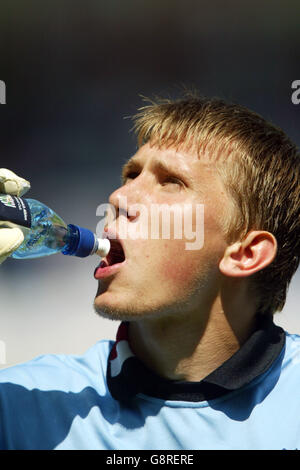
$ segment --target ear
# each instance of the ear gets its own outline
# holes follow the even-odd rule
[[[234,243],[227,248],[222,259],[219,264],[220,271],[225,275],[231,277],[245,277],[249,276],[271,264],[275,257],[277,252],[277,242],[275,237],[270,232],[262,231],[250,231],[242,241]]]

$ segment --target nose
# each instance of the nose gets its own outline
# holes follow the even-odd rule
[[[140,214],[136,211],[130,211],[130,207],[137,203],[141,203],[143,198],[140,184],[137,184],[136,179],[122,186],[112,193],[109,198],[109,203],[115,208],[116,218],[122,216],[126,217],[128,221],[136,221]]]

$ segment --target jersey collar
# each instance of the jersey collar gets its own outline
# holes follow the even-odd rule
[[[147,367],[135,356],[130,348],[128,336],[128,322],[122,322],[119,327],[116,340],[109,355],[107,367],[107,382],[111,395],[118,401],[130,401],[139,393],[166,400],[197,402],[214,399],[245,386],[268,370],[279,355],[285,345],[285,331],[274,324],[272,316],[268,315],[258,315],[258,327],[238,351],[213,372],[199,382],[176,381],[162,378]]]

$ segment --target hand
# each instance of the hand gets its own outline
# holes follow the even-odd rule
[[[22,230],[8,221],[0,221],[0,264],[4,262],[24,241],[24,235]],[[11,171],[7,169],[0,169],[0,193],[10,194],[16,196],[23,196],[30,188],[30,183],[24,179],[21,178]]]

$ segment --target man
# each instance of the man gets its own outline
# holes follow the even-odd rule
[[[282,131],[247,109],[218,99],[207,99],[191,95],[178,100],[159,100],[143,107],[134,119],[139,145],[138,151],[123,168],[123,185],[109,197],[115,218],[106,222],[105,235],[111,239],[111,251],[94,272],[99,284],[94,303],[95,310],[109,319],[121,320],[116,342],[100,341],[83,356],[47,355],[0,372],[0,447],[12,449],[293,449],[300,446],[298,387],[300,383],[300,339],[273,324],[273,315],[283,308],[289,283],[299,264],[300,241],[299,193],[300,156],[296,148]],[[178,228],[175,215],[179,215],[185,229],[180,236],[163,237],[165,218],[160,219],[158,235],[152,238],[153,208],[175,207],[170,227],[173,236]],[[8,244],[0,253],[4,258],[16,248]],[[190,233],[200,240],[203,229],[203,243],[192,245]],[[198,208],[204,208],[204,218],[197,218]]]

